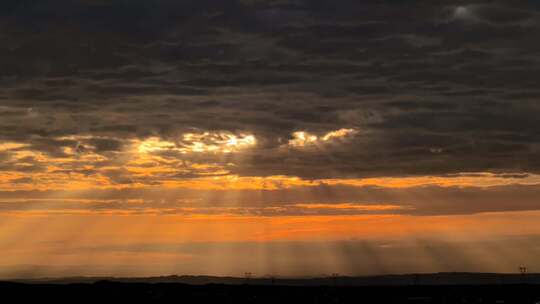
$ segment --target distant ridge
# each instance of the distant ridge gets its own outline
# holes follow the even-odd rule
[[[318,286],[330,285],[351,286],[396,286],[419,285],[496,285],[527,284],[540,284],[540,274],[535,273],[525,274],[468,273],[464,272],[452,272],[450,273],[412,274],[365,276],[343,276],[321,277],[288,278],[280,277],[257,277],[249,278],[233,277],[177,275],[133,278],[125,277],[76,277],[54,278],[22,279],[11,279],[6,281],[31,284],[69,284],[78,283],[89,284],[104,281],[127,283],[174,283],[196,285],[219,284],[239,285],[243,284],[260,285]]]

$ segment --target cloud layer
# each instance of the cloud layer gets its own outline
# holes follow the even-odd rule
[[[125,167],[139,144],[152,141],[160,147],[145,151],[158,155],[169,171],[182,178],[229,174],[244,176],[297,176],[305,179],[440,175],[464,172],[540,172],[537,80],[540,76],[539,7],[532,1],[479,1],[475,3],[448,1],[405,3],[398,1],[207,1],[55,1],[46,4],[27,1],[4,1],[0,8],[0,71],[0,141],[5,142],[0,150],[1,172],[50,172],[49,163],[56,163],[56,171],[66,170],[109,183],[148,183]],[[221,154],[233,136],[250,143]],[[12,181],[30,185],[33,177],[19,174]],[[194,139],[190,150],[185,134],[211,135]],[[215,169],[185,169],[194,164],[204,164]],[[350,133],[331,133],[354,129]]]

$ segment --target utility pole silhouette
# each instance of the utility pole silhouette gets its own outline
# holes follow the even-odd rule
[[[419,274],[415,274],[414,277],[414,284],[415,286],[419,286],[421,284],[420,280],[420,276]]]
[[[276,278],[274,277],[276,276],[270,275],[266,275],[265,277],[267,278],[272,286],[275,285]]]
[[[519,269],[521,276],[521,283],[524,284],[526,283],[526,275],[528,270],[526,266],[520,266]]]
[[[250,282],[252,277],[252,273],[250,272],[245,272],[245,284],[248,285],[249,285]]]

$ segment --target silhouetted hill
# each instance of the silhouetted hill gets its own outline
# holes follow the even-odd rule
[[[29,283],[71,284],[74,283],[94,283],[100,281],[111,281],[125,283],[174,283],[196,285],[219,284],[239,285],[243,284],[256,285],[312,286],[331,286],[335,285],[346,286],[397,286],[420,285],[506,285],[526,283],[529,284],[540,284],[540,274],[525,274],[527,275],[516,274],[471,273],[437,273],[433,274],[413,274],[350,277],[346,276],[332,277],[275,278],[269,277],[260,278],[256,277],[248,279],[237,277],[197,276],[179,276],[175,275],[167,276],[135,278],[95,277],[42,278],[38,279],[23,279],[13,280],[14,282]]]
[[[16,299],[16,302],[25,303],[49,301],[55,303],[156,303],[235,303],[281,304],[288,303],[308,304],[315,303],[421,303],[505,303],[534,304],[540,302],[540,285],[527,284],[507,285],[434,285],[412,286],[311,286],[227,285],[221,284],[193,285],[174,283],[139,283],[115,282],[102,280],[91,284],[50,284],[0,283],[0,294],[3,299]]]

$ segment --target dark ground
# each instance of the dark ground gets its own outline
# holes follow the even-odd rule
[[[449,303],[540,303],[540,285],[451,285],[429,286],[350,286],[292,286],[228,285],[213,284],[203,285],[192,285],[173,283],[125,283],[106,281],[100,281],[92,284],[42,284],[0,283],[0,303],[26,303],[35,302],[62,303],[66,302],[75,303],[128,303],[132,302],[153,303],[303,303]]]

